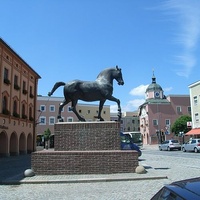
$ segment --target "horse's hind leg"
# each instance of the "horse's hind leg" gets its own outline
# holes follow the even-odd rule
[[[58,116],[57,117],[60,122],[63,122],[63,120],[61,116],[61,113],[64,106],[70,102],[69,100],[67,101],[65,100],[61,103],[60,104],[58,114]]]
[[[98,119],[100,119],[100,121],[104,121],[104,120],[101,116],[101,112],[103,108],[103,106],[105,102],[105,100],[102,100],[101,102],[100,100],[99,107]]]
[[[86,121],[84,118],[79,115],[76,109],[76,105],[78,100],[74,100],[73,102],[72,100],[72,108],[71,106],[72,111],[76,114],[77,118],[81,121]]]

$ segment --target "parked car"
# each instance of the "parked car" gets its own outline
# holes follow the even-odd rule
[[[151,199],[152,200],[199,200],[200,198],[200,177],[196,178],[190,179],[188,179],[180,181],[174,182],[168,185],[166,185],[155,194]]]
[[[160,151],[165,150],[166,150],[170,151],[175,149],[180,150],[181,150],[181,144],[177,141],[179,140],[167,140],[165,141],[159,145],[159,149]]]
[[[136,150],[138,153],[139,158],[142,154],[142,153],[139,146],[138,146],[133,142],[131,137],[129,136],[131,135],[123,134],[121,131],[120,135],[121,139],[121,149],[124,150]]]
[[[189,151],[193,151],[197,153],[198,152],[200,152],[200,139],[193,139],[187,142],[182,145],[182,151],[184,152]]]

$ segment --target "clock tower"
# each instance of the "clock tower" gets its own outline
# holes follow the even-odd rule
[[[156,78],[154,74],[154,72],[153,70],[152,82],[147,88],[145,93],[146,95],[146,99],[163,99],[164,96],[163,93],[162,87],[158,84],[156,82]]]

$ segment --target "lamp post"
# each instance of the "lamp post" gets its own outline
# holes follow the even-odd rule
[[[182,138],[182,141],[183,145],[185,141],[184,140],[184,132],[182,131],[183,132],[179,132],[179,136],[183,137]]]

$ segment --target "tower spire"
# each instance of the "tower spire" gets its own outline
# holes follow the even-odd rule
[[[156,83],[156,78],[154,74],[154,68],[151,70],[153,71],[152,82],[152,83]]]

